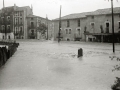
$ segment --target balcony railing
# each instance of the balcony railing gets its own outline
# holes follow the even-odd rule
[[[29,26],[28,29],[34,29],[36,27],[34,26]]]
[[[4,31],[6,30],[1,30],[0,32],[3,33],[11,33],[11,30],[8,30]]]

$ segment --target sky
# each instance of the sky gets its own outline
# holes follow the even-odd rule
[[[32,4],[33,10],[33,14],[41,17],[46,18],[47,15],[48,19],[53,20],[51,19],[55,19],[59,17],[60,9],[60,5],[62,6],[61,11],[61,16],[63,16],[75,13],[87,12],[92,11],[99,9],[107,8],[111,8],[111,0],[107,1],[109,0],[4,0],[5,6],[5,7],[9,6],[13,6],[15,4],[20,7],[23,6],[30,6],[30,8]],[[113,0],[114,2],[114,7],[120,7],[120,0],[116,1],[118,0]],[[3,0],[0,0],[0,10],[3,6]]]

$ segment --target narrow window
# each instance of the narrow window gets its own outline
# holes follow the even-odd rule
[[[67,20],[67,27],[70,27],[70,22],[71,21]]]
[[[94,22],[91,23],[92,28],[94,28]]]
[[[78,27],[80,27],[80,18],[78,21]]]
[[[20,16],[22,16],[22,12],[20,12]]]
[[[77,29],[78,34],[80,35],[80,29]]]
[[[71,34],[71,29],[69,29],[69,34]]]
[[[20,18],[20,24],[22,24],[22,18]]]
[[[8,36],[8,39],[10,39],[10,36]]]
[[[66,29],[66,34],[68,34],[68,29]]]
[[[31,27],[34,27],[34,22],[31,22]]]
[[[119,30],[120,28],[120,22],[118,22],[119,26]]]
[[[7,20],[9,23],[10,19],[10,16],[7,16]]]
[[[31,35],[34,35],[34,30],[31,30]]]
[[[30,19],[33,20],[33,17]]]
[[[8,25],[7,28],[8,31],[10,31],[10,25]]]
[[[94,16],[91,16],[91,19],[94,19]]]

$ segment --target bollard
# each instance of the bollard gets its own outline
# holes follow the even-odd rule
[[[83,56],[83,51],[81,47],[79,50],[78,48],[78,58],[82,56]]]

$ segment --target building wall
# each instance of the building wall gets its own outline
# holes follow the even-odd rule
[[[81,40],[85,40],[86,38],[84,33],[85,29],[85,27],[87,28],[86,31],[90,33],[101,33],[100,25],[104,26],[103,27],[103,31],[105,31],[102,33],[106,33],[106,23],[109,23],[109,33],[112,33],[112,19],[111,15],[96,15],[96,17],[95,15],[93,19],[92,16],[88,16],[85,18],[81,18],[80,21],[80,27],[77,26],[78,22],[76,21],[79,19],[73,19],[69,20],[70,22],[70,27],[67,27],[67,20],[63,20],[61,21],[62,25],[61,28],[62,26],[62,32],[61,30],[62,35],[60,36],[63,36],[63,40],[67,40],[68,37],[70,40],[74,40],[76,32],[78,35],[77,30],[78,29],[80,29],[80,34]],[[120,14],[115,14],[114,17],[114,32],[117,33],[118,33],[119,30],[120,32],[119,23],[117,22],[120,22]],[[55,21],[54,22],[54,39],[57,40],[59,29],[59,21],[57,20]],[[65,33],[65,29],[66,29],[68,28],[72,29],[72,33],[71,34],[67,34]],[[94,23],[94,29],[91,25],[91,23]]]
[[[89,17],[88,15],[87,20],[87,31],[89,31],[91,33],[101,33],[100,26],[101,24],[103,26],[104,34],[106,31],[106,22],[109,22],[109,33],[112,33],[112,19],[111,15],[98,15],[93,17],[95,18],[93,20],[90,15]],[[118,26],[119,28],[118,21],[120,21],[120,18],[118,13],[117,15],[114,15],[114,28],[115,32],[118,32]],[[96,23],[95,24],[94,26],[94,30],[92,30],[92,28],[90,24],[92,22]]]
[[[9,39],[13,39],[14,38],[13,35],[13,22],[12,24],[13,20],[13,7],[9,8],[5,8],[4,11],[6,13],[3,13],[3,8],[0,14],[0,39],[6,39],[4,38]],[[4,26],[4,29],[1,28]],[[9,30],[8,28],[9,26]],[[5,35],[5,33],[6,33],[6,34]],[[6,36],[6,37],[5,38],[5,36]]]
[[[43,23],[47,26],[48,24],[48,38],[51,38],[52,34],[51,36],[52,32],[51,34],[52,30],[52,26],[53,28],[52,23],[50,20],[45,20],[47,19],[39,17],[35,16],[31,17],[32,16],[28,17],[27,18],[27,29],[28,37],[26,38],[30,39],[31,34],[31,30],[34,30],[34,34],[35,32],[34,37],[36,37],[31,39],[41,39],[40,38],[41,37],[40,34],[41,36],[40,32],[37,31],[37,27],[39,27],[39,23]],[[34,22],[34,27],[31,27],[31,22]],[[47,36],[47,31],[46,33],[46,38]],[[33,18],[33,20],[30,19]],[[45,38],[45,37],[44,36],[44,38]],[[39,37],[39,38],[38,38],[38,37]]]
[[[73,40],[76,38],[74,37],[80,36],[78,37],[84,39],[85,38],[83,32],[84,34],[84,26],[86,26],[86,21],[85,23],[86,19],[84,18],[83,18],[81,19],[80,20],[80,26],[78,26],[78,21],[79,19],[73,19],[69,20],[70,24],[69,28],[68,26],[67,28],[67,20],[62,20],[61,23],[61,29],[62,27],[61,34],[62,32],[61,36],[63,36],[63,40],[68,40],[66,39]],[[59,29],[59,21],[54,21],[54,32],[55,36],[54,34],[54,39],[57,40]],[[71,29],[71,34],[66,34],[66,29]],[[78,35],[77,30],[78,29],[80,29],[80,35]]]

